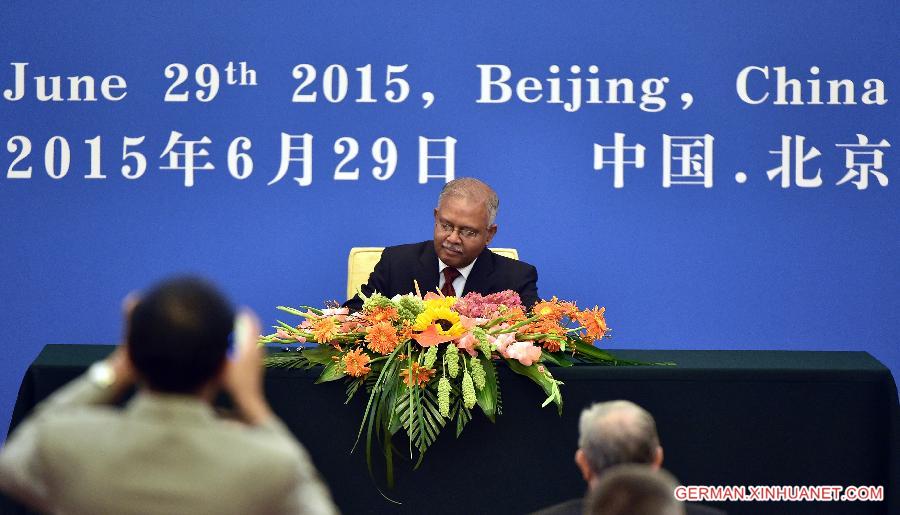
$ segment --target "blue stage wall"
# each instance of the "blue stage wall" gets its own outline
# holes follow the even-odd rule
[[[816,2],[175,2],[11,2],[0,13],[0,142],[4,147],[0,161],[0,330],[0,421],[8,421],[22,374],[45,343],[115,343],[121,333],[119,301],[128,293],[175,273],[200,273],[271,322],[278,304],[316,304],[344,296],[348,249],[429,239],[436,195],[446,177],[425,178],[446,171],[450,153],[455,176],[476,176],[493,185],[502,198],[495,246],[517,247],[523,259],[538,266],[540,294],[606,306],[614,348],[779,349],[865,350],[900,372],[900,217],[898,211],[898,5],[897,1]],[[93,101],[83,78],[71,93],[69,76],[91,76]],[[59,76],[59,100],[40,100],[38,86],[53,99],[54,76]],[[193,145],[193,186],[183,167]],[[686,149],[695,167],[681,173]],[[358,154],[334,172],[356,143]],[[283,152],[292,158],[279,178]],[[238,151],[253,159],[250,173]],[[316,78],[301,88],[313,68]]]

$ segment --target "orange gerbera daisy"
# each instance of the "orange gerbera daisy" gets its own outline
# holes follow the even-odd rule
[[[580,312],[575,315],[576,320],[585,328],[588,338],[592,340],[601,340],[608,329],[604,315],[605,311],[605,307],[599,308],[596,305],[593,310],[587,310]]]
[[[410,387],[417,385],[424,389],[426,385],[435,374],[435,369],[426,367],[414,362],[411,366],[412,367],[401,370],[400,374],[405,384]]]
[[[547,352],[558,352],[561,348],[560,342],[556,340],[551,339],[547,339],[539,342],[542,346]]]
[[[388,306],[374,308],[366,314],[365,318],[373,325],[382,322],[391,322],[397,320],[398,316],[398,312],[396,308]]]
[[[338,329],[337,325],[332,317],[321,317],[312,322],[312,332],[315,338],[318,343],[326,343],[336,336]]]
[[[538,316],[542,319],[548,319],[558,321],[566,314],[566,309],[558,300],[554,295],[551,300],[547,301],[543,300],[536,303],[532,308],[532,313]]]
[[[370,360],[369,356],[365,354],[361,348],[357,348],[350,351],[344,356],[343,361],[346,373],[354,377],[360,377],[367,374],[372,370],[367,366]]]
[[[397,346],[399,342],[397,333],[393,326],[388,322],[381,322],[374,325],[368,329],[365,339],[368,342],[367,347],[374,352],[384,355],[390,354]]]
[[[522,307],[515,307],[509,309],[501,314],[508,317],[506,321],[512,324],[520,322],[526,319],[527,317]]]
[[[575,302],[560,301],[560,305],[562,310],[565,316],[573,320],[578,311],[578,309]]]
[[[557,320],[550,318],[541,318],[523,328],[520,332],[524,334],[537,335],[553,335],[561,337],[565,336],[567,330],[560,326]],[[560,344],[557,340],[551,339],[543,339],[538,342],[549,352],[556,352],[560,350]]]
[[[564,317],[572,318],[577,314],[578,309],[574,302],[560,301],[554,296],[548,301],[541,301],[535,304],[532,309],[532,313],[544,319],[551,319],[559,322]]]
[[[411,325],[405,324],[399,328],[398,333],[398,341],[404,342],[412,338],[413,331]]]

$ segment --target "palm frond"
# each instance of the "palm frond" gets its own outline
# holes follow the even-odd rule
[[[465,426],[472,418],[471,411],[464,406],[461,397],[458,396],[451,409],[451,419],[456,418],[457,423],[456,434],[457,438],[460,436]]]
[[[428,448],[436,439],[444,424],[444,419],[440,415],[436,395],[428,388],[413,388],[406,388],[402,395],[398,397],[395,409],[400,424],[406,432],[411,444],[419,453],[419,462]]]
[[[264,357],[264,363],[266,367],[275,368],[300,369],[309,369],[315,366],[315,363],[310,362],[308,358],[301,352],[280,352]]]

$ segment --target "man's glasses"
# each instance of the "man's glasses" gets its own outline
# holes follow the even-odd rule
[[[461,238],[468,239],[476,239],[480,234],[480,232],[469,228],[458,228],[451,224],[444,222],[436,222],[437,228],[444,234],[448,236],[457,231]]]

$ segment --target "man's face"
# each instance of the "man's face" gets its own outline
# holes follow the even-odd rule
[[[488,227],[488,213],[484,202],[458,197],[446,197],[434,211],[435,224],[434,229],[434,244],[436,253],[441,260],[448,265],[457,268],[462,268],[472,263],[492,239],[497,229],[496,223]]]

